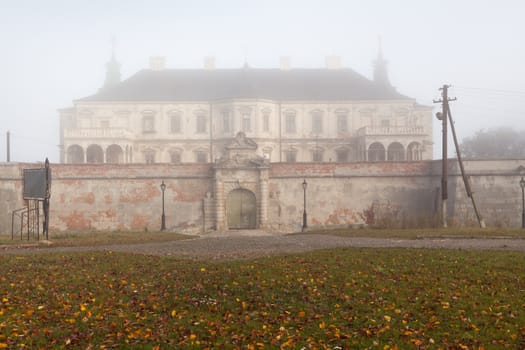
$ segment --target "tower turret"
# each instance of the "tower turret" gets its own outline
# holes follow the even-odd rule
[[[112,52],[111,59],[106,65],[106,75],[104,84],[102,88],[107,88],[113,86],[121,82],[120,64],[116,61],[115,54],[116,39],[113,37],[111,41],[112,48]]]
[[[387,66],[387,61],[383,57],[381,43],[381,39],[379,36],[378,41],[378,54],[376,59],[373,63],[374,68],[373,79],[376,83],[386,87],[392,87],[389,80]]]

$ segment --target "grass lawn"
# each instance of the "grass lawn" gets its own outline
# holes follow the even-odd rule
[[[89,349],[118,348],[171,349],[176,348],[199,349],[205,348],[288,349],[397,349],[497,349],[505,347],[516,349],[525,347],[525,255],[519,252],[401,249],[353,249],[347,248],[276,257],[218,262],[196,261],[108,252],[72,253],[47,253],[20,256],[0,255],[0,348],[72,348]]]
[[[492,227],[486,228],[471,227],[461,228],[450,227],[448,228],[433,228],[411,229],[383,229],[361,228],[349,229],[349,228],[318,230],[309,230],[308,233],[323,234],[352,237],[385,237],[413,239],[420,238],[451,237],[486,238],[498,238],[502,237],[521,238],[525,238],[525,230],[518,228],[496,228]]]

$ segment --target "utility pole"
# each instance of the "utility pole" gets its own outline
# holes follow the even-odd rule
[[[6,161],[9,162],[10,162],[10,131],[7,131],[6,135],[7,145],[6,144],[7,156]]]
[[[449,85],[445,85],[438,90],[442,90],[442,99],[432,101],[435,103],[442,103],[442,113],[438,112],[436,115],[437,119],[442,121],[442,179],[441,183],[442,205],[441,212],[442,220],[442,224],[443,228],[447,228],[447,210],[448,188],[448,161],[447,138],[447,132],[448,106],[448,102],[456,99],[448,99],[448,91]]]

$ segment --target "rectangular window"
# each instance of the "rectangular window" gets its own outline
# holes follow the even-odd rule
[[[154,117],[152,116],[146,116],[144,117],[143,118],[143,132],[146,133],[150,133],[155,132],[154,119]]]
[[[155,152],[153,151],[148,151],[144,153],[145,163],[150,164],[156,163],[155,162]]]
[[[181,153],[179,152],[172,152],[170,155],[171,164],[172,163],[180,163],[181,161]]]
[[[205,152],[200,151],[195,153],[196,155],[196,162],[199,163],[207,163],[207,153]]]
[[[196,132],[199,133],[206,133],[207,131],[207,119],[205,115],[199,114],[196,118]]]
[[[337,117],[337,131],[343,133],[348,132],[348,128],[347,115],[345,114],[338,114]]]
[[[263,131],[265,132],[269,132],[269,115],[268,113],[264,113],[263,116]]]
[[[105,129],[109,128],[109,124],[110,124],[108,120],[102,120],[100,123],[100,127],[104,129]]]
[[[285,129],[286,133],[296,133],[296,115],[294,114],[287,114],[285,118]]]
[[[243,114],[242,115],[242,131],[246,132],[250,132],[251,130],[251,118],[250,114],[245,113]]]
[[[181,115],[177,114],[175,115],[171,115],[170,122],[170,129],[171,133],[180,133],[181,131]]]
[[[285,151],[285,158],[286,162],[296,162],[296,158],[297,152],[295,151]]]
[[[381,120],[381,127],[386,128],[390,127],[390,120]]]
[[[313,114],[312,117],[312,132],[316,134],[319,134],[323,132],[323,118],[321,114]]]
[[[230,133],[231,131],[231,120],[229,111],[223,111],[222,114],[223,128],[223,132],[226,133]]]

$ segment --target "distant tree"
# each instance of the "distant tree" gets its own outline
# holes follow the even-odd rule
[[[465,138],[460,146],[462,154],[465,158],[478,159],[500,159],[525,158],[525,131],[518,131],[508,127],[499,127],[486,130],[482,129],[476,132],[474,136]]]

